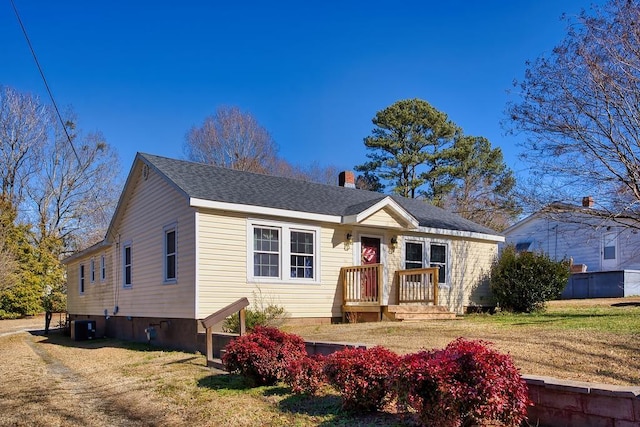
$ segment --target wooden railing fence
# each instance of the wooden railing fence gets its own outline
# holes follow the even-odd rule
[[[438,268],[423,268],[419,269],[400,270],[396,272],[397,276],[397,298],[398,304],[407,303],[424,303],[438,305]]]

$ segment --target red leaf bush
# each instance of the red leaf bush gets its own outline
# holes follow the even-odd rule
[[[397,367],[400,359],[398,355],[382,347],[378,346],[370,349],[361,349],[349,348],[333,353],[326,358],[325,367],[325,373],[330,384],[341,393],[344,410],[374,411],[382,408],[392,392],[391,383],[392,373]]]
[[[286,377],[288,368],[292,361],[301,359],[307,356],[304,341],[301,337],[283,332],[276,328],[258,326],[251,333],[239,337],[229,343],[225,348],[226,351],[221,360],[229,372],[241,374],[252,385],[272,385]]]
[[[522,379],[510,356],[499,353],[491,348],[489,343],[482,341],[471,341],[460,338],[450,343],[444,350],[425,351],[404,356],[396,376],[396,387],[400,400],[406,402],[416,410],[421,420],[425,425],[458,426],[465,424],[481,424],[487,422],[498,423],[505,426],[519,426],[526,417],[527,408],[530,404],[526,383]]]
[[[324,373],[325,359],[323,355],[313,355],[294,360],[288,365],[288,373],[284,381],[291,387],[293,393],[302,394],[314,395],[321,387],[328,382]]]

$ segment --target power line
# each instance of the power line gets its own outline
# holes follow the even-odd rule
[[[32,44],[21,19],[16,6],[14,0],[10,0],[15,14],[22,31],[38,69],[42,79],[57,116],[61,124],[67,139],[77,160],[79,167],[82,167],[82,163],[68,132],[65,124],[49,86]]]
[[[22,21],[16,6],[14,0],[10,0],[13,9],[24,36],[32,55],[51,101],[57,116],[63,129],[64,133],[69,144],[78,163],[78,167],[82,169],[82,162],[74,145],[58,107],[36,54],[24,25]],[[105,223],[108,223],[106,213],[102,204],[98,203],[98,208],[104,219]],[[93,196],[96,201],[99,199],[97,194]]]

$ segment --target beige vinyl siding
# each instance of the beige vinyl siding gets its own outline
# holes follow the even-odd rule
[[[451,310],[461,315],[467,306],[489,306],[496,305],[489,290],[488,280],[492,263],[497,255],[497,244],[493,242],[486,242],[475,240],[452,239],[449,252],[451,256],[450,265],[450,279],[449,288],[440,288],[440,303],[447,306]]]
[[[426,245],[433,243],[447,245],[447,256],[448,276],[446,286],[439,286],[439,305],[447,306],[451,311],[462,314],[467,306],[490,306],[495,305],[489,289],[488,281],[491,265],[497,255],[498,248],[496,243],[479,240],[460,238],[431,234],[410,233],[399,239],[398,247],[390,259],[390,269],[404,269],[404,252],[403,248],[406,241],[419,241]],[[397,300],[395,283],[391,290],[390,303],[395,304]]]
[[[142,317],[195,318],[195,291],[194,256],[195,252],[194,225],[194,212],[188,205],[188,200],[153,171],[145,181],[139,172],[142,164],[138,163],[129,192],[124,199],[120,221],[114,229],[114,267],[113,281],[117,296],[115,302],[119,308],[118,315]],[[172,224],[176,225],[177,243],[177,282],[172,284],[164,284],[164,228]],[[130,288],[123,287],[123,246],[131,243],[132,267],[132,284]]]
[[[400,228],[403,226],[399,225],[407,222],[398,215],[389,207],[386,207],[377,211],[362,221],[358,226],[367,227],[396,228]]]
[[[112,254],[111,248],[106,248],[98,252],[88,254],[81,258],[67,265],[67,308],[70,313],[75,314],[104,314],[104,310],[107,309],[110,315],[113,308],[114,296],[112,282]],[[79,293],[79,272],[81,264],[85,266],[85,281],[84,292],[81,296]],[[105,281],[100,281],[100,258],[104,253],[106,260],[107,276]],[[90,280],[90,260],[93,258],[96,264],[96,279],[92,284]]]
[[[198,317],[202,318],[243,297],[247,297],[252,303],[256,298],[267,304],[272,303],[285,307],[290,317],[332,317],[341,316],[341,288],[337,285],[341,266],[351,265],[353,260],[352,249],[345,250],[344,241],[348,229],[297,220],[287,221],[271,218],[261,218],[267,221],[276,221],[293,226],[319,227],[320,249],[318,269],[319,283],[302,283],[273,281],[256,283],[249,280],[247,261],[247,246],[249,221],[245,215],[205,210],[198,214],[198,263],[199,267],[198,286]]]

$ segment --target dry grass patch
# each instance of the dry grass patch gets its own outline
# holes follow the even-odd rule
[[[328,388],[320,397],[293,396],[286,386],[247,388],[239,377],[206,368],[205,356],[181,352],[165,351],[144,345],[101,339],[93,341],[74,342],[59,333],[48,337],[19,331],[25,328],[43,329],[44,319],[36,318],[19,321],[0,321],[0,426],[163,426],[167,425],[238,426],[390,426],[411,425],[411,421],[392,411],[373,415],[353,415],[342,412],[340,398]],[[640,385],[640,298],[613,301],[589,300],[552,303],[545,315],[474,315],[453,321],[395,322],[287,327],[288,331],[297,333],[310,340],[379,344],[403,354],[426,348],[442,348],[458,337],[491,341],[498,350],[510,353],[523,373],[594,382],[627,385]]]
[[[555,301],[550,304],[546,313],[531,315],[472,315],[452,321],[391,322],[325,325],[289,326],[286,330],[303,336],[306,340],[323,341],[356,342],[371,345],[382,345],[399,353],[404,354],[424,349],[442,348],[458,337],[491,341],[498,350],[511,354],[520,370],[526,374],[551,376],[564,379],[622,385],[640,385],[640,298],[621,299]]]

